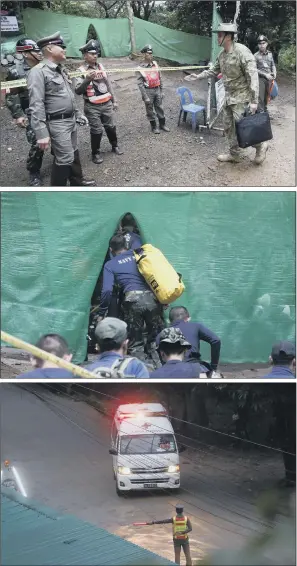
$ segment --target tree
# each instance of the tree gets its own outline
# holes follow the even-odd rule
[[[155,7],[155,0],[152,1],[148,0],[132,0],[131,2],[131,6],[135,17],[148,21]]]

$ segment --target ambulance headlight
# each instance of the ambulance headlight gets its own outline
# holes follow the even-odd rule
[[[131,473],[131,469],[129,467],[121,466],[119,467],[118,468],[118,473],[121,475],[130,475]]]
[[[180,471],[180,466],[178,465],[172,465],[168,467],[168,473],[175,473]]]

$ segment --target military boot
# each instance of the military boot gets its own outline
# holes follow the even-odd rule
[[[67,182],[70,177],[71,171],[71,166],[69,165],[57,165],[54,160],[52,165],[51,174],[51,187],[67,186]]]
[[[100,154],[100,146],[102,137],[102,133],[98,134],[91,134],[91,142],[92,158],[92,162],[96,164],[100,164],[103,162],[103,158]]]
[[[165,118],[159,119],[160,129],[166,132],[170,132],[170,130],[165,124]]]
[[[151,128],[152,132],[155,134],[160,134],[160,131],[158,125],[157,125],[155,120],[151,121],[150,120]]]
[[[29,175],[29,186],[35,187],[42,186],[41,176],[40,175],[40,171],[36,172],[30,172]]]
[[[74,153],[74,160],[71,166],[70,176],[69,181],[70,179],[70,186],[79,186],[92,187],[96,186],[96,182],[93,180],[84,178],[78,149]]]
[[[218,161],[223,162],[229,162],[238,163],[241,161],[241,157],[239,155],[235,155],[230,153],[226,154],[221,154],[217,156]]]
[[[258,147],[256,147],[256,155],[254,161],[255,164],[259,165],[263,163],[266,157],[266,155],[268,148],[268,144],[265,142],[264,142]]]
[[[122,155],[123,153],[124,152],[120,150],[118,146],[118,143],[116,131],[116,127],[114,126],[112,127],[107,127],[105,128],[106,134],[110,143],[112,148],[112,152],[116,154],[117,155]]]

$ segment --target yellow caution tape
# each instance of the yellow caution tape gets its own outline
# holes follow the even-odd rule
[[[20,79],[18,80],[1,82],[1,91],[9,92],[13,88],[27,87],[27,79]],[[187,66],[183,67],[163,67],[157,69],[160,71],[176,71],[204,69],[209,67],[201,66]],[[134,72],[139,72],[140,68],[124,68],[104,69],[105,72],[109,74],[111,73]],[[79,71],[73,71],[68,73],[69,78],[74,78],[81,77],[87,75]],[[157,68],[152,68],[150,69],[146,68],[146,72],[155,72]]]
[[[64,369],[69,371],[75,375],[83,378],[92,379],[97,379],[101,377],[93,374],[85,369],[78,366],[72,363],[58,357],[26,342],[7,333],[1,330],[1,340],[15,347],[29,352],[32,356],[40,358],[46,361],[49,361]]]

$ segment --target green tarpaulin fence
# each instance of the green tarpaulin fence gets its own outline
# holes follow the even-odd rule
[[[124,192],[93,192],[53,193],[2,192],[2,259],[1,272],[2,286],[1,327],[5,331],[34,344],[42,333],[57,332],[67,339],[75,353],[75,362],[82,362],[85,356],[88,319],[91,296],[107,250],[109,240],[121,215],[130,210],[139,222],[146,241],[162,249],[177,271],[183,274],[186,291],[177,303],[189,308],[193,320],[201,321],[219,334],[222,340],[222,362],[263,362],[267,360],[272,343],[281,339],[293,339],[295,326],[295,198],[294,192],[264,192]]]
[[[28,8],[23,12],[24,23],[26,34],[37,40],[42,37],[49,35],[59,30],[64,37],[67,47],[67,57],[81,58],[80,46],[85,44],[90,24],[94,26],[103,49],[103,56],[108,57],[115,57],[128,56],[131,52],[129,24],[127,19],[103,19],[72,16]],[[196,63],[200,60],[210,59],[211,53],[211,38],[198,36],[174,30],[155,24],[134,18],[136,41],[138,51],[147,43],[153,44],[155,56],[181,63],[190,64]]]

